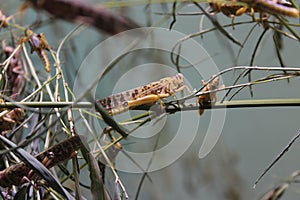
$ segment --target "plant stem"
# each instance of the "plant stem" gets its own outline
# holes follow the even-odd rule
[[[206,105],[201,106],[201,109],[212,109],[233,108],[256,107],[283,107],[300,106],[300,98],[298,99],[267,99],[245,100],[240,100],[224,101],[223,103],[217,102],[214,106]],[[79,108],[91,108],[95,105],[90,102],[54,102],[48,101],[50,102],[44,101],[46,102],[8,102],[0,103],[0,108],[5,108],[9,109],[19,107],[42,108],[62,108],[66,107]],[[195,103],[195,104],[184,103],[186,104],[167,104],[165,105],[167,112],[177,111],[198,110],[199,106]],[[147,110],[150,106],[140,106],[134,110]]]

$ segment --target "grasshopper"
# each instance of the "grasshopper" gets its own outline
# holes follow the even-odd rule
[[[256,12],[260,13],[262,19],[265,13],[272,14],[278,14],[290,17],[294,17],[295,18],[299,17],[299,12],[297,8],[292,7],[291,3],[283,0],[241,0],[233,1],[235,0],[231,1],[220,1],[222,2],[217,1],[213,1],[209,3],[209,4],[212,9],[214,13],[222,12],[225,15],[233,19],[234,17],[239,16],[240,16],[245,13],[254,14],[252,13]],[[238,2],[243,3],[247,4],[245,5],[237,5]]]
[[[199,105],[209,105],[213,106],[216,103],[217,99],[216,92],[211,92],[211,93],[199,95],[197,101]],[[202,92],[206,92],[215,90],[219,88],[223,88],[225,86],[219,86],[219,77],[215,77],[211,82],[207,84],[203,79],[202,81],[202,85],[205,87],[200,91]],[[204,113],[204,109],[199,109],[199,115],[201,115]]]
[[[76,135],[62,142],[55,145],[44,151],[40,153],[35,156],[36,159],[41,162],[48,168],[50,168],[64,161],[69,159],[75,155],[77,150],[82,146],[81,137],[82,136]],[[16,164],[9,167],[4,170],[0,171],[0,186],[4,188],[14,185],[18,186],[22,184],[26,181],[26,176],[28,181],[28,176],[32,176],[32,170],[25,163],[21,162],[21,163]]]
[[[144,105],[153,104],[157,101],[167,97],[174,96],[176,92],[182,91],[186,89],[190,92],[188,88],[184,83],[184,79],[183,74],[179,73],[173,76],[163,78],[158,81],[150,83],[146,85],[116,94],[98,100],[99,103],[107,110],[110,115],[115,115],[121,113],[138,106]]]
[[[25,117],[26,114],[24,109],[22,108],[15,108],[9,111],[8,112],[5,110],[7,109],[0,109],[0,113],[4,116],[1,116],[0,119],[0,134],[4,135],[9,132],[12,131],[15,126],[19,125],[24,121]],[[0,103],[4,103],[4,99],[0,99]],[[8,113],[5,114],[3,115],[2,112],[6,112]]]
[[[22,92],[25,87],[25,79],[26,75],[23,69],[23,63],[21,62],[20,55],[20,50],[18,50],[12,57],[9,61],[9,64],[7,69],[2,68],[2,70],[5,75],[5,79],[1,80],[6,80],[3,89],[2,87],[3,93],[4,95],[8,96],[12,99],[16,101],[18,101],[20,98]],[[5,55],[5,58],[8,59],[12,55],[15,50],[12,46],[7,46],[3,43],[2,47],[4,51]]]
[[[32,31],[33,30],[27,29],[25,31],[25,35],[26,37],[21,38],[21,43],[24,42],[29,42],[31,49],[31,53],[36,52],[42,62],[45,69],[48,74],[50,71],[50,62],[45,50],[48,50],[48,52],[51,48],[46,39],[44,34],[43,33],[37,34]]]
[[[13,130],[15,126],[19,125],[24,121],[25,117],[25,112],[23,108],[14,108],[14,109],[10,111],[6,114],[4,116],[0,117],[0,132],[3,136],[4,135],[9,132]]]

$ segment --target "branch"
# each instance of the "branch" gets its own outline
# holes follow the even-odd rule
[[[57,102],[46,101],[42,102],[1,102],[0,104],[0,108],[4,108],[11,109],[19,107],[24,108],[66,108],[70,107],[75,108],[90,108],[94,107],[94,104],[90,102]]]
[[[208,105],[204,105],[200,106],[195,103],[194,104],[188,103],[178,104],[173,101],[170,103],[168,102],[161,106],[169,113],[173,113],[179,111],[185,111],[203,109],[212,109],[235,108],[259,107],[285,107],[300,106],[300,99],[259,99],[255,100],[242,100],[224,101],[223,103],[217,102],[214,106]],[[10,109],[19,107],[26,108],[65,108],[69,107],[74,108],[90,108],[94,107],[94,104],[90,102],[5,102],[0,104],[0,108],[5,108]],[[138,106],[132,110],[149,110],[152,105],[144,105],[142,106]]]
[[[74,0],[27,0],[24,7],[32,6],[34,8],[38,10],[44,10],[56,17],[65,20],[73,22],[75,21],[78,22],[93,26],[98,29],[112,35],[128,30],[140,27],[135,22],[128,18],[124,16],[118,15],[114,15],[109,9],[91,4],[84,2],[86,1]]]
[[[203,109],[214,109],[235,108],[239,108],[260,107],[287,107],[300,106],[300,99],[258,99],[256,100],[241,100],[225,101],[222,103],[218,102],[217,101],[215,105],[199,105],[195,103],[177,103],[173,101],[169,103],[170,102],[164,103],[163,108],[159,107],[160,110],[165,110],[166,113],[170,113],[171,114],[182,111],[189,111]],[[150,106],[152,108],[153,105],[142,105],[144,106],[139,106],[133,109],[136,110],[150,110]],[[157,106],[162,106],[158,104],[157,104]]]

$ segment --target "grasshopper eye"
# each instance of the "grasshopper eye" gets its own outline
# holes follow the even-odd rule
[[[179,87],[177,88],[183,87],[185,84],[182,82],[178,84]]]

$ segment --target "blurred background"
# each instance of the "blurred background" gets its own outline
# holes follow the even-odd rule
[[[295,107],[269,107],[267,108],[243,108],[227,109],[225,121],[222,133],[216,145],[205,158],[200,159],[198,155],[202,142],[210,123],[217,125],[218,121],[212,121],[211,113],[209,109],[200,117],[197,111],[192,111],[174,114],[157,122],[162,127],[158,134],[152,135],[153,127],[158,127],[155,121],[148,124],[134,132],[134,136],[121,142],[124,149],[131,152],[149,152],[156,148],[161,148],[169,143],[177,132],[179,121],[186,117],[184,135],[197,133],[187,150],[173,163],[161,169],[149,173],[147,177],[143,179],[143,173],[129,173],[120,171],[119,175],[131,199],[206,199],[257,199],[277,185],[293,172],[299,169],[299,141],[297,141],[276,165],[264,176],[255,189],[252,188],[257,177],[299,131],[299,109]],[[99,82],[96,93],[96,98],[100,98],[148,83],[176,73],[176,67],[170,60],[170,52],[164,52],[150,49],[137,51],[121,59]],[[250,16],[244,15],[233,19],[236,24],[225,29],[239,41],[243,42],[250,32],[252,32],[237,58],[240,48],[219,31],[215,30],[193,38],[205,49],[220,71],[230,67],[241,65],[249,65],[253,52],[264,27],[253,22]],[[56,49],[62,40],[78,23],[73,23],[49,17],[45,12],[28,9],[21,14],[19,10],[24,1],[8,1],[0,0],[1,10],[7,16],[14,15],[16,22],[26,27],[36,23],[35,32],[44,32],[52,48]],[[97,45],[112,36],[89,26],[82,26],[66,43],[62,50],[62,66],[66,80],[71,88],[74,83],[80,66]],[[169,29],[172,22],[172,3],[130,2],[115,1],[111,2],[95,1],[90,0],[89,3],[97,5],[108,5],[114,14],[127,16],[142,27],[147,26],[160,27]],[[300,98],[299,78],[294,78],[289,80],[285,80],[253,86],[253,98],[247,88],[239,92],[234,99],[253,99]],[[191,34],[214,27],[206,16],[198,14],[189,16],[183,15],[177,15],[172,29],[186,35]],[[272,29],[266,33],[259,46],[253,65],[275,67],[280,66],[274,45]],[[280,51],[286,67],[298,67],[300,47],[298,41],[282,36],[283,47]],[[196,69],[189,67],[180,69],[192,90],[201,88],[201,79],[207,80],[211,77],[201,77],[201,61]],[[282,199],[299,199],[299,186],[296,182],[288,188]],[[225,85],[230,85],[240,71],[221,76]],[[215,17],[221,25],[230,25],[232,20],[219,12]],[[193,4],[186,4],[177,12],[202,12]],[[91,63],[103,70],[105,66],[101,61],[102,57],[110,57],[110,46],[107,51],[100,55],[97,62]],[[116,158],[116,168],[132,164],[130,160]],[[9,34],[8,30],[2,29],[0,33],[1,41],[6,40]],[[85,180],[85,170],[80,174],[81,182],[89,184],[89,180]],[[114,117],[119,121],[128,118],[129,113]],[[114,180],[110,179],[107,184],[109,188],[114,188]],[[289,19],[291,23],[299,24],[299,19]],[[261,77],[261,72],[254,72],[253,77]],[[200,60],[205,64],[205,56],[199,55]],[[159,159],[165,159],[170,155],[160,155]],[[147,63],[159,63],[164,66],[151,65]],[[89,191],[84,189],[85,193],[89,199]],[[112,177],[108,169],[106,177]],[[133,116],[139,111],[134,111],[129,114]],[[206,8],[208,4],[200,3]],[[297,33],[299,29],[293,27]],[[205,54],[204,50],[198,54]],[[103,122],[102,129],[106,126]]]

